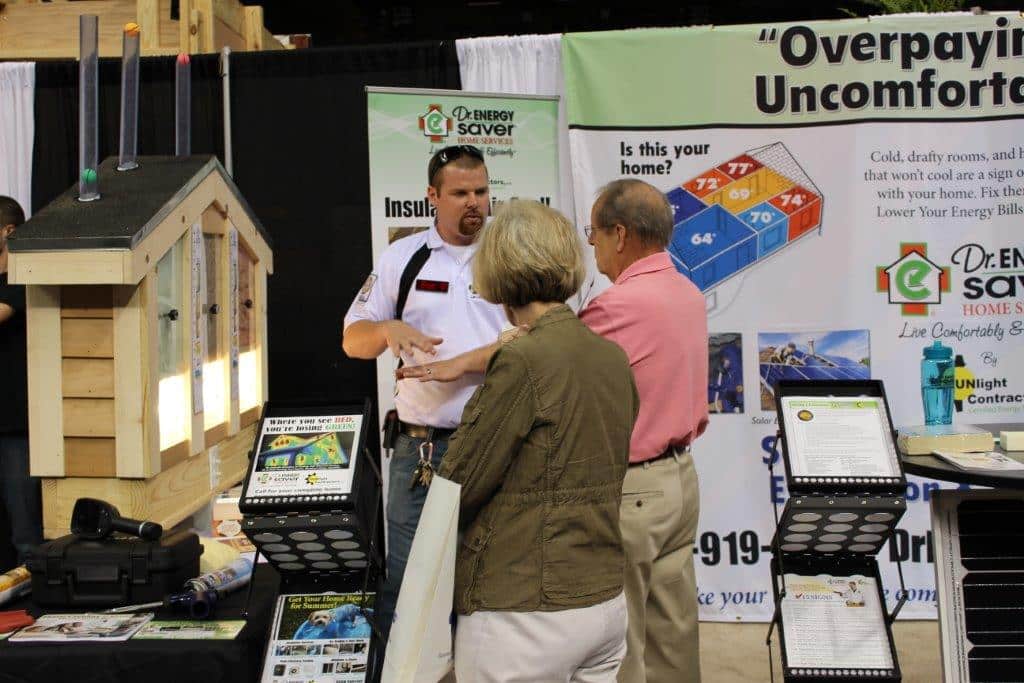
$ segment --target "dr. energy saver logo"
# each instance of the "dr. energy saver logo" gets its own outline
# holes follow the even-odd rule
[[[958,285],[960,296],[960,312],[964,317],[989,318],[1000,316],[1018,316],[1024,313],[1024,248],[1017,246],[985,246],[974,242],[955,247],[948,259],[962,277]],[[887,265],[876,266],[876,291],[887,293],[890,304],[899,304],[903,316],[923,316],[929,314],[929,306],[943,303],[942,295],[951,291],[951,267],[937,264],[928,255],[927,243],[901,243],[898,259]],[[1023,326],[1018,320],[1015,330]]]
[[[954,251],[950,259],[964,275],[962,312],[964,316],[1004,316],[1024,314],[1024,249],[1019,246],[1008,246],[991,249],[976,243],[970,243],[961,246]]]
[[[417,117],[417,126],[431,143],[449,143],[448,136],[455,135],[455,144],[489,145],[512,145],[514,132],[517,125],[515,121],[516,110],[509,109],[472,108],[460,105],[451,110],[451,115],[446,114],[441,104],[434,103],[428,105],[427,110]],[[489,156],[512,155],[512,149],[504,150],[489,148],[485,151]]]
[[[927,316],[929,304],[941,304],[942,294],[950,292],[950,269],[936,264],[927,257],[928,248],[926,243],[901,243],[898,259],[887,265],[876,266],[876,291],[888,293],[889,304],[899,304],[903,316]]]
[[[429,140],[433,143],[440,143],[449,135],[453,128],[453,118],[444,114],[441,104],[429,104],[425,113],[418,116],[418,127]]]

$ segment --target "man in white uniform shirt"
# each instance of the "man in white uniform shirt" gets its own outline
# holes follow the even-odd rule
[[[388,349],[404,363],[418,365],[429,360],[443,360],[496,341],[507,320],[501,307],[484,301],[472,289],[472,259],[477,248],[476,238],[489,212],[489,179],[481,151],[464,144],[439,150],[429,161],[427,197],[437,213],[431,229],[397,240],[384,251],[375,269],[354,300],[344,319],[343,348],[348,357],[374,359]],[[448,446],[448,437],[459,424],[464,406],[484,376],[475,373],[451,382],[398,381],[395,402],[400,424],[391,460],[387,515],[389,541],[388,576],[378,596],[375,612],[385,637],[389,632],[412,541],[426,496],[426,487],[413,483],[421,448],[436,470]]]

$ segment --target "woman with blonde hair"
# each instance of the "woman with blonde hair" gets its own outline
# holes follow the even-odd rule
[[[613,681],[625,653],[626,607],[623,595],[623,553],[619,528],[619,505],[639,399],[625,353],[616,345],[591,332],[564,303],[580,286],[584,273],[580,241],[572,224],[563,215],[535,201],[513,200],[504,205],[483,232],[473,268],[475,290],[489,302],[503,304],[511,323],[529,331],[501,346],[489,362],[484,381],[465,407],[461,425],[452,438],[438,474],[461,484],[460,528],[463,532],[457,558],[454,605],[458,616],[455,650],[457,680],[478,683],[513,681]]]

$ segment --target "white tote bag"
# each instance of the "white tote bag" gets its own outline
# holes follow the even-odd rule
[[[397,604],[382,672],[382,683],[436,683],[453,669],[452,638],[450,618],[453,602],[458,519],[461,485],[434,475],[413,541]]]

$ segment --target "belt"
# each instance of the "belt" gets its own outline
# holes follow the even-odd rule
[[[636,467],[650,464],[669,457],[673,457],[677,453],[687,453],[691,450],[689,446],[681,447],[673,447],[671,446],[655,457],[643,461],[633,462],[629,462],[629,467]]]
[[[434,441],[442,441],[446,440],[454,433],[455,429],[449,428],[438,428],[407,423],[403,421],[399,421],[399,428],[400,432],[412,438],[427,439]]]

